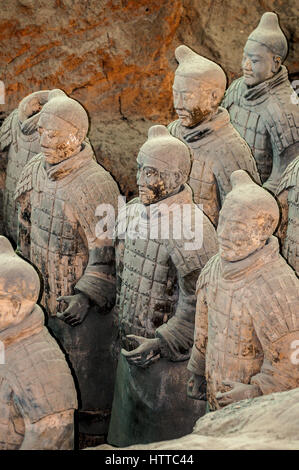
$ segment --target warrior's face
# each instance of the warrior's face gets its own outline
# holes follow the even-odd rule
[[[277,72],[279,68],[281,63],[281,59],[273,54],[267,47],[252,40],[248,40],[245,46],[243,54],[242,65],[243,74],[245,83],[249,86],[254,86],[261,83],[270,78]]]
[[[49,165],[54,165],[69,158],[77,152],[81,145],[81,140],[78,136],[78,131],[75,127],[53,114],[47,113],[42,111],[38,124],[38,129],[40,136],[40,144],[42,153],[45,155],[46,160]]]
[[[35,304],[34,302],[26,300],[21,300],[17,297],[13,295],[0,292],[0,331],[2,331],[21,322],[33,309]]]
[[[200,78],[196,79],[178,74],[176,73],[173,86],[173,93],[174,107],[183,126],[191,128],[203,121],[214,112],[218,105],[217,95],[207,87],[205,83],[200,80]]]
[[[142,203],[146,205],[155,203],[172,193],[181,186],[183,178],[179,170],[178,171],[168,170],[167,165],[159,161],[155,158],[142,152],[140,152],[137,159],[138,168],[137,175],[137,183],[139,190],[139,196]]]
[[[220,213],[217,231],[219,245],[219,249],[221,258],[227,261],[238,261],[244,259],[264,246],[269,234],[265,234],[265,220],[254,215],[246,213],[246,208],[238,207],[231,203],[226,205],[225,202]]]

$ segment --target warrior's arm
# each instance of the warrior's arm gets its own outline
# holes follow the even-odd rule
[[[65,93],[61,90],[55,89],[53,90],[43,90],[35,92],[25,97],[20,103],[18,107],[18,117],[19,121],[22,125],[21,127],[23,132],[26,134],[30,134],[37,130],[37,123],[39,119],[42,108],[49,100],[55,97],[60,96],[65,96]]]
[[[109,245],[103,245],[101,246],[96,246],[90,249],[88,264],[83,275],[77,283],[75,287],[75,290],[82,293],[99,306],[109,310],[114,305],[116,292],[115,281],[115,260],[114,247]]]
[[[259,294],[255,291],[251,306],[253,325],[263,350],[264,355],[264,359],[259,373],[251,378],[251,383],[259,386],[263,394],[267,394],[291,389],[299,386],[299,370],[298,366],[299,360],[299,341],[298,314],[299,310],[298,279],[294,273],[289,273],[284,275],[283,270],[276,279],[275,290],[268,291],[271,297],[267,297],[267,310],[264,305],[260,305],[257,309],[256,300]],[[279,278],[282,287],[277,283]]]
[[[172,244],[168,244],[172,261],[176,267],[179,287],[179,299],[175,315],[163,325],[156,330],[156,335],[160,337],[165,348],[164,354],[168,354],[172,360],[186,360],[190,355],[190,349],[192,348],[194,337],[194,329],[196,305],[196,286],[200,292],[201,282],[205,283],[205,275],[202,279],[202,275],[209,261],[217,251],[218,248],[215,230],[211,223],[203,213],[203,223],[202,232],[204,235],[202,246],[199,250],[197,241],[192,248],[186,246],[186,243],[177,241]]]
[[[116,290],[115,267],[115,251],[114,246],[113,233],[115,222],[115,213],[118,192],[114,189],[114,182],[106,185],[98,194],[93,194],[88,198],[85,211],[78,212],[78,218],[81,228],[84,232],[84,236],[87,241],[89,252],[89,257],[88,264],[83,275],[78,281],[74,290],[83,293],[93,302],[107,311],[111,310],[115,302]],[[101,230],[97,224],[99,220],[96,214],[98,201],[105,200],[105,205],[111,212],[105,219],[106,222]]]
[[[289,191],[285,190],[279,194],[278,199],[279,204],[281,211],[281,219],[276,234],[279,239],[280,239],[281,243],[282,247],[283,246],[286,236],[288,224],[288,192]]]
[[[25,426],[25,434],[23,442],[19,450],[72,450],[74,447],[74,410],[69,410],[47,416],[32,424],[27,417],[24,418]]]
[[[277,155],[273,159],[272,171],[268,179],[263,186],[267,189],[275,193],[276,190],[284,171],[287,167],[299,154],[299,142],[295,142],[283,150]]]
[[[19,204],[18,211],[18,223],[17,246],[18,250],[26,259],[30,259],[31,232],[31,213],[30,192],[28,192],[23,194],[17,199],[16,203]]]
[[[100,307],[102,313],[108,313],[114,305],[116,293],[115,282],[115,252],[113,244],[113,234],[115,210],[117,206],[117,199],[118,193],[114,182],[108,181],[105,186],[101,180],[91,178],[85,182],[87,186],[81,187],[80,196],[78,193],[78,199],[77,204],[73,209],[76,213],[79,226],[80,235],[82,240],[86,240],[89,253],[88,263],[83,274],[74,287],[74,295],[58,297],[57,301],[65,301],[68,305],[64,312],[57,314],[59,318],[72,326],[76,326],[84,321],[90,310],[90,304],[94,303]],[[105,203],[103,205],[108,215],[105,219],[106,223],[98,231],[97,226],[98,219],[97,214],[98,203],[104,199]],[[89,187],[94,189],[90,191]]]
[[[206,348],[208,337],[208,308],[206,300],[205,286],[198,290],[197,295],[196,311],[195,320],[194,342],[190,359],[187,367],[189,371],[196,375],[205,376],[205,360]]]
[[[7,161],[7,152],[1,152],[0,150],[0,190],[5,188],[6,171]]]
[[[290,333],[281,338],[277,341],[265,346],[268,348],[264,352],[265,357],[259,373],[253,376],[250,383],[253,385],[257,385],[264,395],[288,390],[299,387],[299,376],[298,372],[299,356],[299,330],[296,332]]]
[[[190,355],[190,350],[193,344],[194,332],[194,320],[196,301],[195,290],[198,277],[200,273],[200,269],[198,269],[185,276],[181,276],[178,272],[179,296],[178,303],[175,314],[169,321],[156,329],[156,337],[160,338],[160,343],[162,356],[167,357],[175,361],[186,360]]]

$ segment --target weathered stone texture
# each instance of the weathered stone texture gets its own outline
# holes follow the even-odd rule
[[[135,449],[176,450],[250,450],[297,450],[299,445],[298,434],[299,388],[287,392],[277,393],[243,401],[228,406],[224,409],[208,414],[198,420],[194,428],[193,433],[178,439],[145,445],[138,445],[127,448],[129,450]],[[103,445],[90,450],[110,450],[114,447]]]

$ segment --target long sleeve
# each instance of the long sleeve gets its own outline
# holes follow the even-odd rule
[[[185,360],[189,357],[193,343],[194,337],[194,327],[196,304],[196,284],[198,277],[209,260],[218,251],[217,239],[215,229],[205,214],[201,213],[202,217],[202,244],[197,239],[198,233],[193,240],[198,243],[191,244],[183,240],[169,240],[167,246],[171,260],[177,271],[178,284],[179,290],[179,298],[175,314],[168,322],[159,327],[156,331],[156,336],[162,339],[162,354],[176,361],[181,360]],[[195,212],[200,210],[195,207],[192,221],[190,226],[194,229],[196,222]]]
[[[196,300],[195,293],[195,289],[196,283],[200,270],[196,270],[184,277],[179,275],[178,281],[179,291],[179,298],[175,314],[168,322],[160,326],[156,331],[156,337],[160,338],[162,346],[162,355],[168,357],[174,361],[186,360],[190,355],[190,350],[193,344],[194,328],[194,316]]]
[[[116,292],[115,279],[115,253],[113,243],[113,232],[115,221],[119,192],[116,184],[108,173],[103,170],[103,175],[98,179],[92,176],[82,184],[80,198],[77,202],[76,209],[77,216],[82,230],[87,241],[89,252],[89,257],[88,264],[83,275],[78,281],[75,287],[75,290],[83,293],[99,306],[109,310],[114,306]],[[103,210],[103,215],[98,208],[102,206]],[[99,230],[101,225],[103,230]]]
[[[282,93],[278,93],[269,103],[265,111],[265,124],[269,133],[271,141],[273,160],[272,171],[268,179],[263,186],[274,193],[286,168],[299,154],[299,107],[291,101],[290,97],[293,91],[290,86],[288,89],[289,96],[282,95]]]
[[[296,350],[299,344],[299,281],[293,271],[286,264],[281,258],[280,264],[273,266],[273,273],[269,272],[259,280],[259,285],[255,287],[249,303],[253,324],[264,353],[264,360],[260,372],[251,378],[251,383],[259,386],[263,394],[267,394],[291,389],[299,386],[299,371],[296,356]]]
[[[196,310],[195,321],[194,342],[190,359],[188,365],[188,370],[197,375],[205,375],[205,356],[208,337],[208,308],[206,300],[206,287],[199,287],[197,291],[197,297]]]
[[[279,225],[276,234],[279,239],[280,239],[282,247],[283,245],[286,237],[288,225],[288,192],[289,191],[285,190],[279,194],[278,199],[279,204],[281,211],[281,217]]]
[[[18,200],[19,205],[18,212],[18,219],[17,242],[17,248],[23,257],[30,260],[31,233],[31,210],[30,191],[22,194],[22,195]]]
[[[75,287],[75,290],[83,293],[89,297],[94,302],[101,307],[105,307],[109,310],[114,305],[115,299],[115,275],[114,248],[110,246],[103,246],[101,247],[96,247],[90,250],[88,264],[83,275],[77,283]]]

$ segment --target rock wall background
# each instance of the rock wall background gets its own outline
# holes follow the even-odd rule
[[[14,109],[22,98],[31,92],[41,89],[60,88],[83,105],[89,113],[91,124],[89,135],[99,161],[114,175],[124,193],[129,197],[136,193],[135,161],[139,148],[145,140],[148,128],[155,123],[166,124],[175,117],[172,106],[171,86],[176,65],[174,50],[180,44],[185,43],[199,53],[221,64],[225,70],[230,81],[241,74],[240,65],[243,47],[249,33],[256,27],[263,11],[274,11],[279,14],[281,25],[289,41],[289,54],[286,63],[293,78],[299,78],[299,60],[294,51],[299,37],[296,2],[289,0],[259,0],[255,1],[237,0],[11,0],[0,0],[0,78],[6,85],[6,104],[0,106],[2,118]]]

